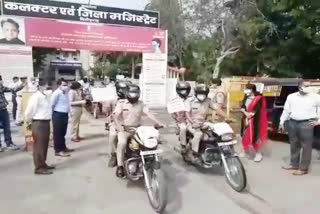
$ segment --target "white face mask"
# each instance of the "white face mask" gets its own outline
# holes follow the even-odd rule
[[[67,86],[61,86],[61,90],[65,92],[67,92],[69,89],[69,87]]]
[[[43,93],[45,96],[51,96],[52,94],[52,90],[44,90]]]
[[[312,89],[309,87],[301,87],[299,88],[300,92],[301,92],[305,94],[308,94],[312,92]]]
[[[197,94],[197,99],[202,102],[207,98],[207,96],[203,94],[199,94],[198,96]]]
[[[252,92],[253,91],[249,89],[245,89],[244,92],[248,97]]]

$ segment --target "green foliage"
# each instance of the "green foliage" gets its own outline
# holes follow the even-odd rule
[[[32,52],[33,58],[33,64],[34,72],[34,76],[38,76],[39,73],[43,71],[44,71],[45,68],[47,63],[46,62],[47,55],[50,54],[54,53],[57,50],[50,48],[33,48]]]
[[[96,60],[94,68],[91,68],[94,77],[97,78],[103,78],[104,76],[108,76],[114,78],[118,75],[122,74],[129,77],[130,76],[130,72],[132,68],[132,59],[135,64],[141,62],[141,58],[140,56],[130,55],[125,55],[127,54],[122,55],[118,53],[98,53],[96,55],[95,54]]]

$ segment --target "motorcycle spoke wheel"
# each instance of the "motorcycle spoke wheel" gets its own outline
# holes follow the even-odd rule
[[[147,189],[147,192],[150,203],[154,210],[158,213],[163,211],[166,205],[166,187],[164,177],[164,175],[162,171],[158,169],[154,169],[150,168],[147,172],[149,178],[150,184],[149,183],[150,189]]]
[[[239,192],[243,191],[246,187],[247,181],[246,174],[243,166],[239,158],[237,157],[226,157],[226,165],[227,163],[229,170],[229,174],[225,168],[225,176],[229,185],[236,191]]]

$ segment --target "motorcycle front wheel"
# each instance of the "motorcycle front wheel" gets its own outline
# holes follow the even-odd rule
[[[160,169],[155,169],[151,168],[147,170],[147,173],[148,179],[145,179],[145,182],[149,181],[149,185],[146,184],[147,194],[149,199],[149,201],[152,207],[156,212],[160,213],[165,209],[167,201],[167,188],[163,171]],[[147,187],[150,186],[149,190]]]
[[[225,164],[227,164],[228,165],[224,167],[225,175],[226,179],[228,183],[234,190],[238,192],[242,192],[246,187],[247,183],[246,173],[244,168],[239,158],[237,157],[226,157],[225,160]],[[229,173],[226,169],[227,166],[229,170]]]

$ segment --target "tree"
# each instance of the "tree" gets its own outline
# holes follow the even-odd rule
[[[46,64],[48,54],[56,53],[55,52],[56,50],[52,48],[33,48],[32,52],[33,58],[33,64],[34,76],[38,76],[38,74],[42,72],[45,68],[47,64],[47,62]]]

